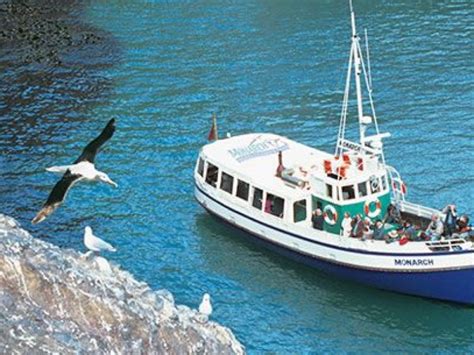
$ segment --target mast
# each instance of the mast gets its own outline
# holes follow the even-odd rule
[[[357,101],[358,116],[359,122],[360,137],[360,141],[363,142],[365,137],[365,130],[363,122],[363,110],[362,93],[360,77],[361,73],[361,58],[359,54],[359,38],[356,31],[355,15],[352,4],[352,0],[350,0],[351,21],[352,31],[352,46],[353,60],[355,76],[355,80]]]

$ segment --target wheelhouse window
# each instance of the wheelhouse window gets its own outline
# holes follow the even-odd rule
[[[233,188],[233,183],[234,179],[233,176],[230,175],[224,172],[222,172],[220,187],[220,189],[232,194]]]
[[[197,171],[200,176],[203,176],[204,174],[204,160],[201,158],[200,157],[198,163],[198,167]]]
[[[358,184],[358,196],[361,197],[367,196],[368,192],[367,189],[367,181]]]
[[[355,197],[355,190],[353,185],[350,185],[342,187],[342,192],[343,200],[347,200],[354,199]]]
[[[333,198],[333,189],[332,185],[328,184],[326,184],[326,195],[331,198]]]
[[[370,189],[372,194],[380,192],[380,184],[379,180],[376,176],[372,176],[370,179]]]
[[[386,177],[384,174],[381,178],[382,186],[382,190],[386,190],[387,188],[387,182]]]
[[[307,215],[306,204],[306,199],[295,202],[293,205],[293,219],[295,223],[300,222],[306,220]]]
[[[249,184],[241,180],[238,180],[237,187],[236,196],[246,201],[248,200],[249,194]]]
[[[269,193],[267,193],[264,211],[278,217],[283,218],[284,206],[284,199],[282,199],[282,198]]]
[[[253,198],[252,205],[254,207],[261,210],[262,208],[263,191],[262,190],[258,188],[254,188]]]
[[[218,174],[219,170],[216,166],[210,163],[208,163],[207,171],[206,176],[206,183],[214,187],[216,187],[217,182],[218,178]]]

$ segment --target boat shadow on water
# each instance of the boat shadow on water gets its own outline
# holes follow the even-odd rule
[[[474,309],[470,306],[434,300],[382,290],[362,285],[352,281],[332,277],[328,274],[290,259],[281,257],[282,249],[277,249],[262,241],[212,215],[201,213],[196,216],[196,228],[201,238],[200,246],[203,258],[212,272],[221,273],[239,283],[245,289],[254,294],[255,299],[263,297],[262,293],[268,294],[265,290],[276,290],[273,302],[283,302],[296,314],[301,315],[307,313],[308,301],[313,314],[307,314],[303,317],[314,317],[315,323],[321,316],[320,312],[325,312],[324,318],[340,318],[340,312],[344,313],[349,322],[364,322],[364,328],[380,328],[380,334],[391,334],[395,337],[406,330],[409,332],[403,342],[419,344],[418,337],[431,338],[434,345],[444,346],[446,340],[457,341],[460,348],[471,346],[472,328],[466,328],[466,324],[472,324]],[[439,324],[445,324],[445,329],[439,329]]]

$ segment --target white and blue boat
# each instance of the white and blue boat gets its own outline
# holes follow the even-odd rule
[[[253,133],[217,140],[201,147],[194,174],[196,199],[208,212],[244,231],[273,250],[336,276],[386,290],[459,303],[474,304],[474,248],[472,238],[468,235],[443,236],[435,240],[427,240],[423,233],[434,214],[442,221],[446,217],[442,211],[412,203],[406,200],[406,187],[397,171],[386,163],[381,142],[391,134],[380,132],[371,93],[370,78],[370,62],[365,65],[356,29],[354,12],[351,5],[352,40],[337,143],[334,153],[325,152],[299,143],[282,136],[268,133]],[[366,237],[359,238],[348,235],[344,215],[359,216],[369,225],[379,220],[383,221],[383,238],[371,238],[369,229],[365,229]],[[345,137],[351,79],[355,81],[360,141],[354,142]],[[409,237],[401,224],[409,219],[419,230]],[[315,210],[321,211],[320,224],[316,229],[311,220]],[[387,219],[387,211],[390,207],[399,218]],[[363,106],[362,92],[367,93],[369,105]]]

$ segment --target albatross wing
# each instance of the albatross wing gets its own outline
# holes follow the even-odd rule
[[[54,212],[54,211],[64,200],[66,196],[69,189],[78,181],[83,177],[77,174],[72,174],[68,170],[63,176],[61,180],[59,180],[53,188],[46,202],[43,207],[33,219],[31,223],[36,224],[41,222]]]
[[[103,130],[100,135],[90,142],[84,149],[82,153],[78,159],[74,163],[74,164],[78,163],[82,161],[88,161],[93,163],[96,155],[100,147],[108,140],[112,137],[115,131],[115,119],[111,119]]]

